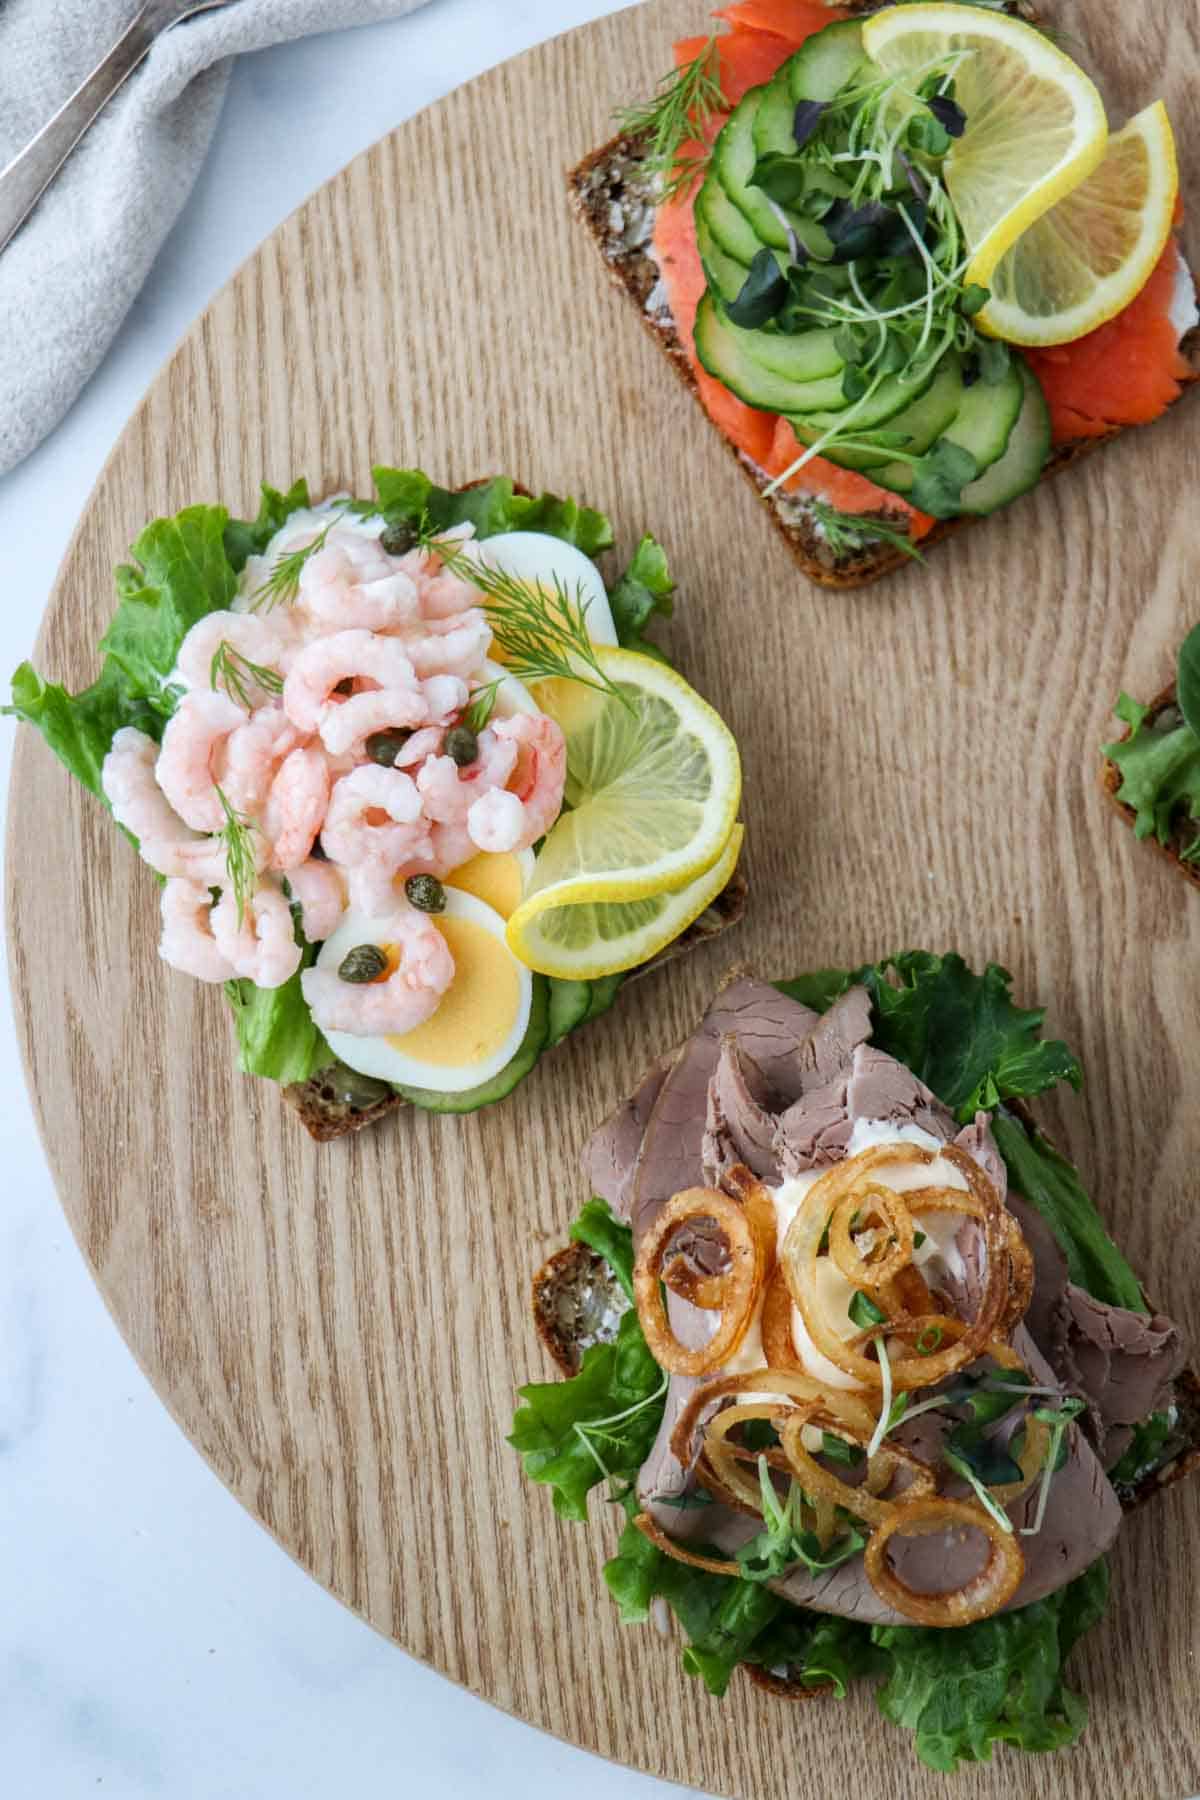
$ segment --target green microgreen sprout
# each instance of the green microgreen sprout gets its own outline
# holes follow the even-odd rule
[[[826,1548],[822,1547],[816,1533],[804,1528],[801,1510],[806,1503],[804,1494],[795,1479],[790,1481],[786,1501],[782,1500],[773,1481],[767,1456],[759,1455],[758,1466],[764,1529],[735,1553],[744,1579],[760,1582],[778,1577],[799,1561],[815,1573],[835,1568],[865,1547],[865,1536],[852,1526]]]
[[[686,197],[703,174],[708,162],[708,153],[684,153],[684,143],[703,141],[707,124],[727,105],[721,86],[719,56],[715,34],[710,36],[695,58],[680,69],[662,77],[649,100],[615,114],[620,130],[633,137],[650,137],[646,166],[660,181],[660,198],[663,202]]]
[[[256,663],[239,652],[229,640],[223,639],[218,646],[210,664],[210,687],[215,690],[222,683],[231,698],[248,711],[252,710],[253,692],[255,686],[268,694],[280,694],[283,688],[283,677],[277,670]]]
[[[1079,1397],[1065,1399],[1058,1408],[1036,1408],[1033,1417],[1051,1426],[1033,1524],[1022,1528],[1021,1535],[1036,1535],[1042,1528],[1048,1503],[1050,1488],[1054,1475],[1065,1460],[1065,1440],[1068,1427],[1086,1408],[1086,1402]]]
[[[573,1426],[574,1433],[611,1487],[618,1479],[604,1461],[592,1440],[596,1438],[619,1442],[619,1435],[612,1428],[622,1425],[659,1401],[666,1393],[669,1381],[668,1373],[664,1372],[660,1383],[653,1393],[620,1412],[598,1420],[576,1421]]]

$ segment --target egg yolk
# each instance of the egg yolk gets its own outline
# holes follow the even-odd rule
[[[514,853],[481,853],[445,877],[445,885],[476,897],[488,905],[507,922],[523,897],[523,874],[520,860]]]
[[[503,940],[473,920],[445,917],[435,920],[455,959],[456,975],[433,1015],[413,1031],[386,1039],[391,1047],[417,1060],[439,1067],[465,1067],[495,1055],[507,1040],[519,1009],[521,991],[517,965]]]

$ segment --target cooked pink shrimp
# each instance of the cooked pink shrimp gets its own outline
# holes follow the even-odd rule
[[[273,869],[293,871],[308,858],[327,811],[330,793],[330,773],[325,755],[318,746],[293,749],[278,769],[267,795],[262,820],[262,827],[272,846],[270,861]]]
[[[372,927],[380,945],[396,965],[386,978],[363,984],[344,982],[333,967],[306,969],[301,976],[302,989],[315,1022],[323,1031],[340,1031],[362,1036],[407,1034],[432,1015],[455,976],[455,963],[445,938],[429,916],[405,903]]]
[[[428,853],[428,828],[422,817],[422,799],[415,783],[405,771],[367,764],[340,778],[334,785],[321,835],[323,849],[332,860],[347,867],[373,860],[394,869],[410,859]]]
[[[261,810],[282,762],[303,739],[277,701],[256,710],[247,721],[230,733],[217,759],[216,777],[232,809],[241,815],[256,816]]]
[[[475,762],[461,770],[448,755],[430,756],[416,777],[426,813],[430,819],[442,824],[460,824],[465,822],[469,810],[482,794],[492,788],[504,788],[517,765],[519,753],[517,746],[503,741],[491,725],[478,734],[478,752]]]
[[[249,663],[279,672],[279,659],[289,632],[276,619],[252,612],[216,611],[201,618],[189,631],[181,644],[177,659],[177,669],[190,688],[212,689],[213,660],[225,642],[242,662],[234,662],[235,674],[253,697],[266,697],[243,665]]]
[[[415,682],[415,672],[401,641],[361,629],[339,631],[308,644],[297,656],[287,676],[283,691],[283,705],[290,719],[301,730],[310,732],[319,729],[328,709],[338,703],[334,691],[344,681],[366,680],[372,688],[404,689]]]
[[[101,771],[101,786],[116,821],[144,844],[177,839],[189,835],[182,821],[172,808],[155,778],[155,768],[159,755],[159,745],[146,734],[134,727],[123,727],[116,732]]]
[[[517,795],[505,789],[491,789],[472,804],[467,816],[467,831],[474,846],[483,851],[498,853],[513,851],[521,844],[526,832],[525,809]]]
[[[422,678],[440,674],[451,674],[466,680],[478,674],[491,646],[492,629],[483,613],[472,608],[450,631],[409,637],[403,640],[405,650],[418,677]]]
[[[226,819],[215,787],[214,759],[232,732],[247,722],[247,713],[224,693],[198,689],[189,691],[166,726],[156,769],[157,781],[171,804],[186,824],[199,832],[220,830]]]
[[[350,904],[356,913],[371,918],[389,917],[403,898],[402,885],[398,873],[392,865],[382,860],[374,858],[347,868],[346,875]],[[404,873],[434,873],[427,859],[422,861],[415,867],[405,864]]]
[[[414,682],[401,688],[385,687],[353,695],[340,704],[328,706],[320,728],[322,742],[332,755],[341,755],[353,750],[357,758],[365,755],[365,739],[374,733],[391,729],[410,729],[426,723],[430,716],[427,698]]]
[[[547,715],[522,713],[506,719],[497,719],[491,729],[504,745],[518,749],[519,757],[515,775],[507,784],[524,808],[525,823],[519,841],[510,848],[528,848],[548,831],[561,812],[567,768],[566,741],[558,724]]]
[[[350,532],[341,537],[337,533],[305,564],[300,581],[300,598],[311,619],[320,630],[362,628],[375,631],[396,630],[420,617],[417,585],[405,571],[395,568],[377,545]]]
[[[428,757],[440,754],[445,732],[440,724],[423,728],[414,732],[397,755],[394,767],[411,768],[423,763]]]
[[[215,983],[229,980],[235,973],[234,967],[215,942],[211,926],[212,896],[208,887],[185,879],[169,879],[163,889],[160,908],[162,921],[159,954],[171,966],[202,981]]]
[[[293,900],[300,907],[302,928],[306,939],[314,944],[323,942],[336,928],[346,908],[346,886],[336,866],[325,860],[313,858],[290,870],[286,876]]]
[[[299,967],[303,952],[296,940],[291,910],[282,893],[274,886],[263,886],[246,902],[240,923],[235,895],[229,889],[224,892],[211,914],[212,935],[220,952],[231,965],[235,974],[250,980],[259,988],[274,989],[284,985]]]

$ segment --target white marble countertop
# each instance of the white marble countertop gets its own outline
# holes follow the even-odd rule
[[[6,983],[0,1003],[0,1495],[0,1784],[5,1800],[135,1800],[163,1794],[173,1800],[388,1800],[434,1793],[610,1800],[679,1792],[567,1748],[469,1697],[373,1633],[312,1582],[232,1499],[167,1416],[133,1362],[90,1280],[57,1202],[24,1093]],[[481,70],[554,33],[615,9],[610,0],[437,0],[408,20],[302,42],[246,58],[237,67],[212,155],[129,320],[97,376],[52,438],[0,484],[0,539],[5,543],[0,669],[4,677],[28,652],[72,527],[111,446],[157,368],[218,286],[305,196],[394,124]],[[0,784],[5,794],[15,731],[0,722]]]

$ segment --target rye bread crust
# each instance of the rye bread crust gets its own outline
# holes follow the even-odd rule
[[[568,194],[573,211],[587,229],[601,255],[613,284],[634,304],[645,327],[700,406],[695,371],[678,334],[652,250],[654,203],[653,178],[646,169],[646,140],[619,133],[567,172]],[[701,407],[704,416],[743,475],[755,491],[772,526],[779,532],[798,565],[811,580],[825,587],[848,589],[867,585],[911,560],[905,553],[884,542],[867,543],[859,551],[834,553],[802,501],[787,495],[765,496],[770,479],[715,426]],[[1130,428],[1117,426],[1102,434],[1060,445],[1052,453],[1040,479],[1056,475]],[[982,520],[965,517],[937,522],[921,542],[921,551]],[[1193,368],[1183,387],[1200,380],[1200,331],[1190,332],[1180,346]],[[877,512],[862,515],[904,532],[907,516],[882,506]],[[864,16],[878,9],[878,0],[850,0],[848,11]],[[1006,10],[1035,24],[1038,19],[1033,7],[1011,3]]]
[[[1186,841],[1196,836],[1193,831],[1178,826],[1169,844],[1161,844],[1155,835],[1142,840],[1152,846],[1194,886],[1200,887],[1200,865],[1183,860],[1182,853]],[[1103,790],[1130,828],[1136,826],[1135,810],[1117,797],[1122,780],[1120,768],[1110,759],[1104,758],[1100,777]],[[1148,708],[1147,723],[1152,724],[1167,709],[1176,705],[1176,687],[1173,681],[1155,697]],[[1119,741],[1124,742],[1129,738],[1131,729],[1127,726]]]

